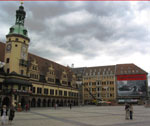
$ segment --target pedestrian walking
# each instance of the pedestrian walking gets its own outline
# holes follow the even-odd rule
[[[9,124],[11,125],[15,115],[15,109],[13,105],[10,107],[9,116]]]
[[[54,105],[56,111],[58,105],[57,104],[57,103]]]
[[[70,107],[70,111],[72,107],[72,106],[71,102],[69,105]]]
[[[7,106],[5,105],[4,104],[1,110],[1,122],[2,120],[1,124],[4,125],[6,124],[7,117],[8,109],[7,111]]]
[[[58,106],[58,105],[56,102],[56,110]]]
[[[129,118],[129,104],[127,103],[125,103],[125,113],[126,111],[125,115],[125,119],[128,120]]]
[[[130,104],[129,109],[130,116],[130,120],[134,119],[133,118],[133,108],[132,104]]]
[[[29,104],[25,104],[27,105],[25,107],[27,112],[29,109]]]

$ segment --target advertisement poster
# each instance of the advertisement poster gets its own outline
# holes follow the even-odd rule
[[[138,76],[134,75],[120,75],[122,76],[118,76],[117,81],[117,86],[118,96],[146,96],[146,75],[139,76],[137,75]]]

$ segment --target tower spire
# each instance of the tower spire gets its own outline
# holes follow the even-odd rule
[[[22,7],[23,3],[22,1],[21,4],[18,10],[16,10],[16,23],[14,23],[20,25],[24,26],[24,21],[26,14],[25,10],[24,12],[24,8],[23,5]]]
[[[18,10],[16,10],[16,18],[15,25],[13,25],[10,29],[9,34],[8,32],[8,36],[11,35],[15,35],[13,34],[17,35],[21,35],[30,41],[30,39],[28,37],[28,32],[26,28],[24,26],[25,19],[26,13],[23,6],[23,1],[20,2],[21,5],[20,5]]]

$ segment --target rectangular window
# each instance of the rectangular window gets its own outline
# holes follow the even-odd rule
[[[24,92],[25,91],[25,87],[23,87]]]
[[[37,93],[40,94],[42,93],[42,88],[37,88]]]
[[[54,89],[50,89],[50,94],[53,95],[54,95]]]
[[[67,91],[64,91],[64,96],[67,96]]]
[[[21,85],[18,85],[18,90],[21,90]]]
[[[57,93],[57,90],[55,90],[55,95],[59,95]]]
[[[44,94],[48,94],[48,89],[46,88],[44,88]]]
[[[63,91],[59,90],[59,96],[62,96],[62,92]]]
[[[71,86],[71,82],[69,80],[68,85],[69,86]]]
[[[62,81],[62,84],[67,84],[67,81]]]
[[[73,93],[69,92],[69,96],[71,96],[71,94]]]
[[[9,63],[9,58],[7,58],[6,61],[6,63]]]
[[[2,90],[2,84],[0,84],[0,90]]]
[[[32,87],[32,92],[35,93],[35,87]]]
[[[65,75],[63,75],[63,78],[67,78],[67,76]]]
[[[49,83],[50,82],[54,82],[54,79],[52,78],[48,78]]]

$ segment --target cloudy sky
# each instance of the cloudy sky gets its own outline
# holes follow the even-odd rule
[[[133,63],[137,65],[148,72],[150,72],[150,2],[120,2],[116,1],[112,2],[105,1],[101,2],[89,2],[85,1],[81,2],[72,1],[68,2],[44,2],[24,2],[25,11],[27,15],[26,16],[25,25],[28,30],[31,41],[29,49],[29,52],[51,60],[66,66],[72,64],[76,67],[112,65],[123,63]],[[15,24],[15,12],[18,8],[21,2],[0,2],[0,41],[5,42],[5,36],[8,32],[10,27]]]

